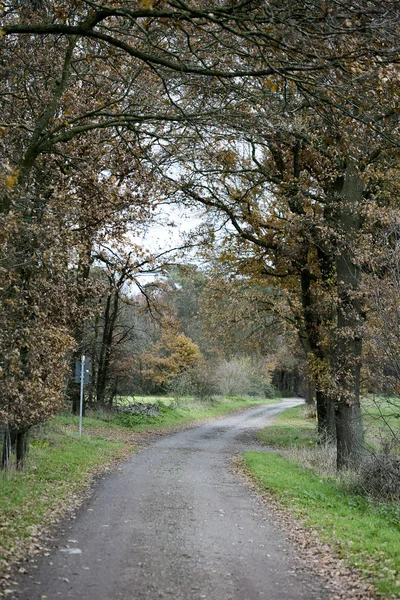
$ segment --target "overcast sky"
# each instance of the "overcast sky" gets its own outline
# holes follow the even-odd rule
[[[155,219],[156,223],[152,224],[142,238],[145,245],[153,252],[157,253],[183,245],[184,239],[184,235],[188,233],[199,225],[201,221],[201,213],[198,211],[191,211],[175,205],[161,206]]]

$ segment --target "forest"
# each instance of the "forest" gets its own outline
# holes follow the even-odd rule
[[[111,409],[121,397],[151,394],[190,395],[207,400],[219,395],[246,395],[267,398],[278,394],[304,397],[317,418],[319,441],[336,446],[338,470],[359,466],[366,456],[361,399],[367,395],[388,396],[398,417],[400,328],[399,193],[399,4],[390,0],[349,2],[329,0],[217,0],[93,1],[11,0],[0,3],[0,141],[2,149],[0,168],[0,316],[0,420],[3,432],[2,467],[8,468],[14,444],[18,468],[24,467],[29,430],[61,411],[78,411],[79,386],[74,380],[75,364],[82,354],[91,357],[91,382],[86,386],[85,409]],[[180,240],[155,251],[145,240],[152,227],[178,218],[186,212],[196,214],[199,223]],[[388,427],[392,468],[398,468],[398,432]]]

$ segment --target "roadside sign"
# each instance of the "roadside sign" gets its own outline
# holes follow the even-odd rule
[[[91,360],[86,357],[83,362],[83,383],[88,384],[90,380],[91,368]],[[82,360],[77,360],[75,363],[75,374],[74,379],[75,383],[81,383]]]

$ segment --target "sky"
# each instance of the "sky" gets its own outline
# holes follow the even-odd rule
[[[181,246],[184,242],[184,237],[186,236],[200,224],[202,220],[200,211],[191,210],[173,205],[159,207],[155,223],[151,224],[142,239],[144,244],[154,253],[161,252]]]

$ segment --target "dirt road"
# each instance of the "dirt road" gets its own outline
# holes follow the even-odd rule
[[[138,454],[118,471],[104,478],[99,482],[91,499],[79,511],[76,518],[68,523],[50,555],[41,559],[20,581],[18,596],[21,600],[53,599],[108,600],[257,600],[326,600],[329,595],[318,581],[297,565],[294,551],[274,523],[274,516],[243,484],[230,469],[233,454],[258,447],[255,434],[269,419],[285,408],[296,405],[298,400],[286,400],[278,404],[259,407],[177,434],[163,438]]]

